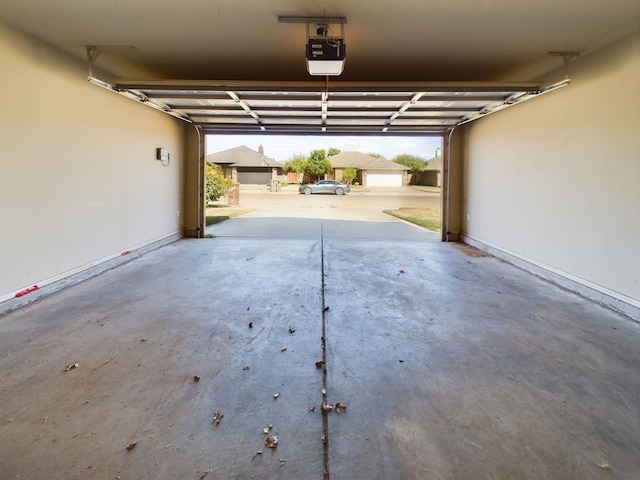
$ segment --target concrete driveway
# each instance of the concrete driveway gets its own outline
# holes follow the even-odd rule
[[[217,238],[177,242],[0,318],[0,478],[188,479],[439,479],[448,480],[633,479],[640,470],[640,329],[638,324],[465,246],[439,243],[433,235],[399,221],[333,219],[333,206],[356,197],[293,197],[299,208],[316,212],[316,217],[254,215],[225,222],[216,227]],[[265,440],[276,434],[278,445],[270,449]]]
[[[249,236],[259,234],[273,237],[318,238],[321,232],[326,238],[336,238],[403,239],[421,241],[438,241],[440,235],[383,213],[383,210],[402,208],[440,208],[440,194],[422,192],[408,187],[370,189],[364,192],[353,192],[344,196],[328,195],[302,195],[293,189],[275,193],[269,192],[262,186],[242,186],[240,198],[241,205],[256,208],[251,213],[208,227],[206,232],[218,236]],[[269,219],[281,219],[276,223]]]

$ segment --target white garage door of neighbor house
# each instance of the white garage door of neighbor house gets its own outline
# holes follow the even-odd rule
[[[402,174],[371,174],[371,173],[367,175],[367,186],[380,187],[402,187]]]

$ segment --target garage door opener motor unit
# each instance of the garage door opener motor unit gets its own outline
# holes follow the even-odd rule
[[[346,46],[344,42],[344,34],[340,37],[331,37],[327,35],[328,30],[326,25],[318,25],[316,32],[316,36],[307,38],[306,52],[307,68],[310,75],[339,75],[343,72],[346,55]]]
[[[278,23],[306,23],[306,48],[305,56],[307,64],[307,69],[310,75],[331,76],[340,75],[343,71],[346,57],[345,32],[346,17],[332,17],[278,16]],[[340,36],[331,35],[329,25],[340,25]],[[310,31],[311,25],[315,25],[315,32],[312,36]]]

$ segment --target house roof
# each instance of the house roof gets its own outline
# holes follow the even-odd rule
[[[328,157],[328,159],[333,168],[355,168],[363,170],[401,170],[406,171],[410,169],[403,165],[388,160],[383,157],[378,158],[373,156],[354,151],[347,151]]]
[[[439,155],[435,157],[428,160],[428,165],[425,169],[425,171],[438,171],[442,170],[443,160],[442,156],[440,155]]]
[[[257,151],[251,149],[243,145],[219,152],[207,155],[206,158],[207,163],[221,165],[233,165],[237,167],[284,167],[281,163],[274,160]]]

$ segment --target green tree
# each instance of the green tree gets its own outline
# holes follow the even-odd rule
[[[350,186],[357,177],[357,169],[355,168],[350,167],[345,169],[343,173],[343,181]]]
[[[410,168],[410,172],[414,173],[423,171],[426,167],[427,163],[420,158],[416,156],[408,154],[400,154],[393,158],[393,161],[400,164]]]
[[[206,170],[206,199],[208,203],[214,202],[227,193],[232,183],[230,179],[225,178],[221,167],[208,164]]]
[[[368,155],[375,158],[382,158],[382,155],[378,153],[370,152],[366,154]]]
[[[293,155],[290,159],[286,161],[284,165],[284,169],[288,172],[292,172],[296,174],[297,182],[302,184],[304,174],[305,172],[305,168],[308,162],[308,158],[301,153]]]
[[[313,150],[308,157],[308,161],[305,167],[305,172],[310,178],[310,180],[317,179],[331,172],[332,168],[331,164],[327,159],[325,150]]]
[[[330,157],[338,154],[342,152],[340,151],[342,150],[335,148],[331,147],[333,148],[329,148],[327,155],[327,157]]]

